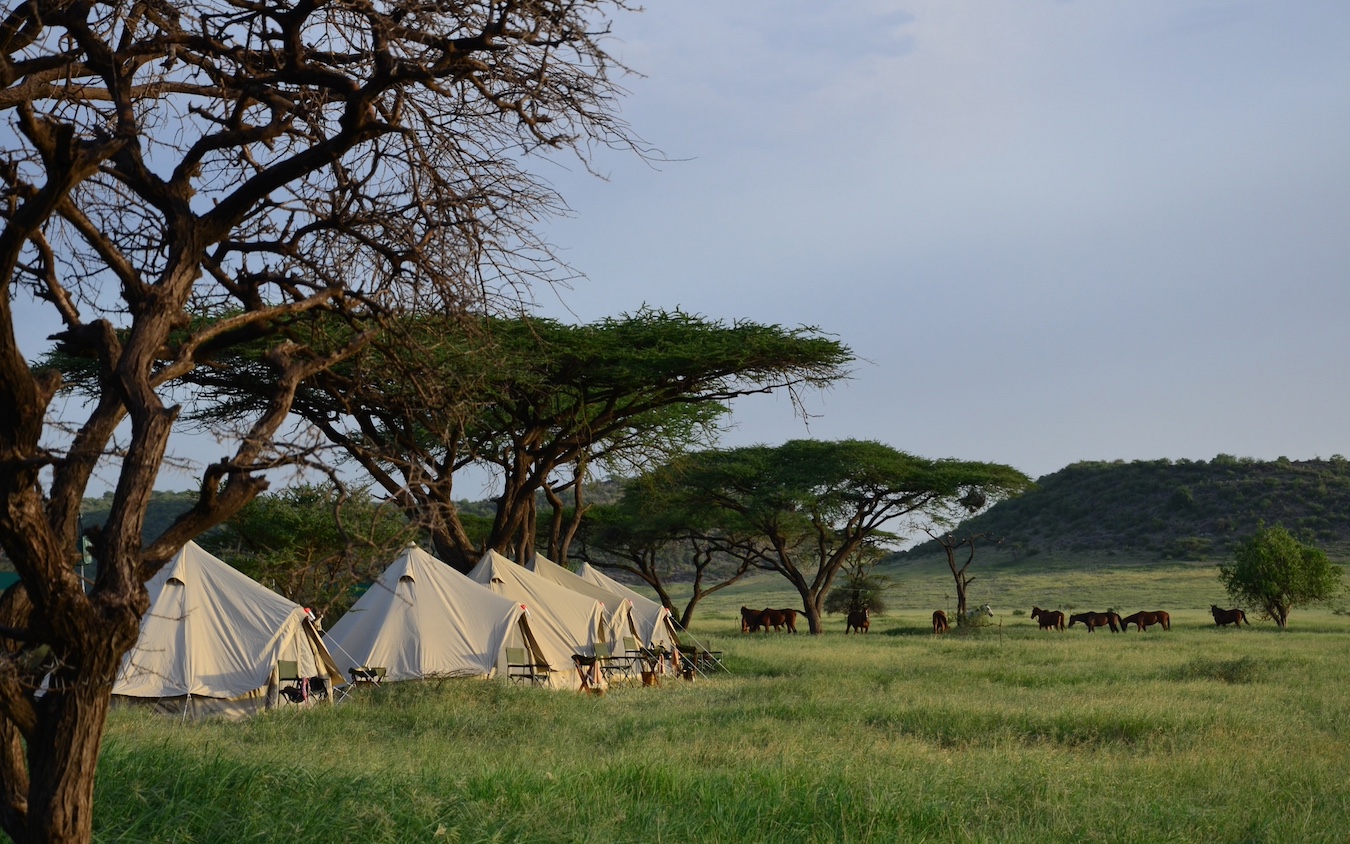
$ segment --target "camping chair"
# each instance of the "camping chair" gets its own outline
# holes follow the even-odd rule
[[[720,668],[725,668],[722,664],[722,652],[704,649],[694,645],[681,645],[677,646],[680,659],[681,670],[690,670],[706,675],[708,671],[714,671]]]
[[[506,647],[507,667],[507,678],[512,681],[528,681],[532,685],[539,682],[547,682],[549,669],[548,664],[538,663],[531,659],[528,650],[523,647]]]
[[[303,703],[309,698],[309,681],[307,677],[302,677],[299,672],[298,661],[294,660],[279,660],[277,664],[277,675],[279,691],[286,699],[293,703]],[[293,684],[288,686],[281,685],[287,683]]]
[[[601,675],[607,680],[611,678],[615,672],[619,672],[625,675],[632,675],[632,658],[625,655],[621,656],[613,655],[609,644],[604,642],[596,642],[595,647],[596,659],[599,664]]]
[[[383,667],[360,666],[349,669],[349,674],[352,680],[353,685],[378,685],[382,683],[387,674],[387,669]]]
[[[641,659],[643,650],[637,638],[626,635],[623,639],[625,654],[631,661],[637,661]]]
[[[378,685],[386,678],[387,669],[383,667],[360,666],[351,668],[347,671],[352,681],[336,688],[337,696],[334,702],[339,703],[346,701],[355,690],[363,686]]]

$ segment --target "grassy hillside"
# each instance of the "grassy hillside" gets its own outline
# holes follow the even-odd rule
[[[1046,553],[1116,552],[1142,560],[1214,560],[1224,558],[1236,543],[1251,535],[1261,522],[1282,524],[1302,539],[1316,544],[1337,559],[1350,559],[1350,461],[1338,455],[1326,460],[1265,462],[1222,455],[1208,461],[1079,462],[1039,479],[1035,491],[1003,503],[961,525],[960,531],[985,532],[1004,540],[1001,553],[1019,559]],[[910,553],[923,556],[935,553],[931,543]]]

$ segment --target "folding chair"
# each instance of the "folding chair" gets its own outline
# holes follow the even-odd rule
[[[277,673],[279,692],[288,700],[293,703],[303,703],[308,699],[309,693],[309,679],[300,675],[297,660],[279,660],[277,664]],[[288,686],[282,685],[286,683],[293,684]]]
[[[547,682],[549,665],[536,662],[531,658],[527,648],[521,647],[506,647],[507,678],[514,682],[527,681],[532,685],[541,682]]]
[[[622,656],[613,655],[609,643],[599,642],[595,644],[596,659],[599,664],[601,674],[607,681],[616,673],[621,673],[626,676],[632,676],[632,659],[626,655]]]
[[[643,649],[638,639],[627,635],[623,640],[625,655],[631,661],[636,662],[641,660]]]
[[[376,667],[363,666],[350,668],[349,673],[353,684],[360,685],[378,685],[383,681],[387,674],[387,669],[383,667]]]

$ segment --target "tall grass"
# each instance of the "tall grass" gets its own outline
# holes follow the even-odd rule
[[[920,609],[888,615],[868,636],[738,635],[731,620],[712,620],[703,632],[725,651],[732,674],[651,688],[623,685],[600,698],[474,681],[394,684],[363,690],[344,706],[278,712],[249,722],[184,724],[135,711],[113,713],[97,782],[96,837],[99,841],[510,841],[532,842],[721,841],[818,842],[1123,840],[1231,842],[1350,841],[1350,621],[1325,611],[1301,613],[1289,633],[1267,627],[1217,630],[1199,610],[1180,611],[1170,633],[1041,633],[1029,619],[1001,616],[996,626],[933,638]]]

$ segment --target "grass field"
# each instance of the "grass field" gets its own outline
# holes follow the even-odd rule
[[[998,607],[996,625],[935,638],[927,633],[928,611],[942,604],[943,570],[897,572],[892,612],[875,620],[868,636],[843,636],[841,619],[824,636],[742,636],[735,630],[739,604],[792,606],[772,581],[753,583],[710,601],[695,630],[726,652],[731,674],[651,688],[618,686],[599,698],[473,681],[392,684],[364,690],[345,706],[277,712],[250,722],[183,724],[132,710],[113,713],[100,769],[95,823],[97,841],[251,841],[834,842],[955,841],[1341,842],[1350,840],[1350,621],[1325,609],[1296,611],[1287,633],[1266,624],[1239,631],[1215,629],[1203,609],[1222,598],[1209,567],[1110,567],[1070,575],[1052,564],[1021,573],[992,571],[973,597]],[[1172,632],[1046,634],[1010,610],[1036,604],[1172,610]]]

